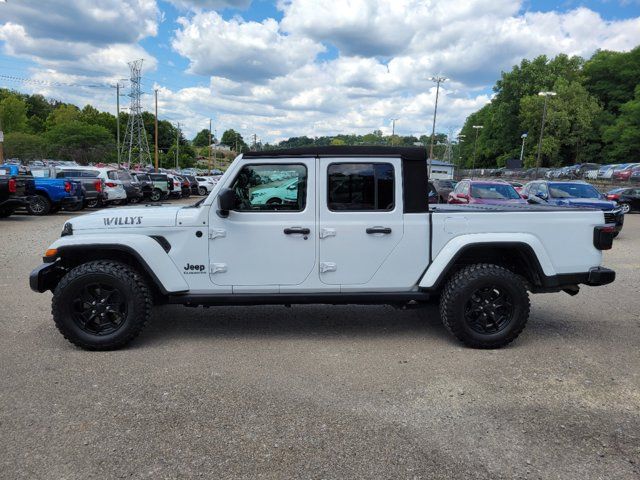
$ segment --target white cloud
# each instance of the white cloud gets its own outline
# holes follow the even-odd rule
[[[252,0],[170,0],[168,1],[180,9],[203,10],[207,9],[212,10],[221,10],[227,8],[238,9],[242,10],[247,9],[250,5]]]
[[[172,46],[180,54],[191,61],[190,71],[200,75],[212,75],[257,82],[285,74],[308,63],[313,62],[317,54],[324,49],[321,45],[307,38],[294,35],[284,35],[280,32],[278,23],[272,19],[267,19],[262,22],[246,22],[238,18],[226,21],[217,12],[198,12],[190,18],[182,17],[177,20],[181,27],[176,31]]]

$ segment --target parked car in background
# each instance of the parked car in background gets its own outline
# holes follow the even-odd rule
[[[597,176],[598,179],[604,179],[611,178],[613,174],[614,169],[619,165],[615,164],[611,164],[609,165],[604,165],[599,168]]]
[[[175,177],[180,183],[181,194],[182,198],[186,198],[190,197],[191,193],[191,187],[190,182],[185,176],[181,175],[175,175]]]
[[[12,215],[17,208],[26,208],[32,199],[27,192],[35,190],[34,182],[32,178],[24,174],[18,170],[17,172],[12,169],[0,167],[0,218],[6,218]]]
[[[632,172],[629,180],[633,183],[635,183],[640,182],[640,169],[636,170],[633,170]]]
[[[634,163],[636,164],[629,164],[624,167],[619,169],[615,169],[613,172],[612,179],[620,181],[629,181],[632,174],[636,171],[640,171],[640,164]]]
[[[558,206],[596,208],[604,212],[605,220],[607,224],[615,225],[616,235],[622,230],[624,219],[624,214],[621,208],[613,201],[607,200],[605,196],[589,183],[582,181],[533,181],[524,186],[521,195],[533,204],[545,204]]]
[[[435,189],[439,197],[439,203],[447,203],[448,197],[455,187],[456,183],[453,179],[434,179],[430,182],[432,182]]]
[[[510,181],[509,184],[514,187],[514,188],[519,195],[524,184],[521,183],[516,181]]]
[[[82,183],[80,181],[63,178],[58,178],[52,177],[52,171],[47,167],[31,168],[31,174],[34,179],[34,191],[29,193],[35,193],[26,209],[29,214],[40,216],[56,212],[63,208],[75,211],[84,208],[84,199]]]
[[[118,179],[117,169],[109,167],[96,167],[96,169],[99,173],[99,178],[104,179],[104,192],[106,196],[102,203],[105,204],[111,204],[118,205],[126,202],[127,198],[127,195],[122,181]]]
[[[197,180],[195,176],[193,175],[187,174],[189,175],[183,175],[184,178],[189,181],[190,187],[190,194],[196,195],[200,195],[199,189],[199,185]]]
[[[171,174],[166,174],[169,182],[169,196],[173,198],[182,198],[182,183],[175,175]]]
[[[574,176],[579,179],[585,178],[585,176],[590,172],[594,172],[597,176],[597,171],[599,170],[600,164],[594,163],[584,163],[582,164],[578,164],[574,172]]]
[[[99,173],[96,169],[90,167],[72,166],[64,166],[62,167],[42,167],[45,168],[51,168],[51,174],[57,178],[67,178],[72,180],[81,182],[83,187],[84,203],[84,207],[92,208],[102,204],[102,202],[105,198],[104,187],[104,181],[98,177]],[[81,207],[77,206],[75,208],[79,209]]]
[[[449,194],[448,203],[453,204],[491,204],[495,205],[506,204],[526,204],[527,202],[520,196],[512,185],[504,181],[498,180],[472,180],[466,179],[457,183],[455,189]]]
[[[447,202],[443,202],[436,189],[433,183],[433,181],[429,180],[428,183],[428,203],[430,204],[434,204],[445,203]]]
[[[622,209],[622,213],[627,213],[630,211],[640,211],[640,188],[632,188],[625,187],[613,189],[606,193],[606,199],[616,202]]]
[[[123,170],[116,170],[115,175],[116,179],[121,181],[126,194],[126,199],[125,203],[138,203],[143,199],[144,195],[141,187],[137,179],[133,177],[129,171]],[[109,175],[113,175],[111,172]]]
[[[217,184],[217,180],[211,177],[195,177],[197,181],[198,185],[198,191],[199,195],[204,196],[211,192],[216,184]]]
[[[130,172],[132,177],[138,184],[143,195],[143,199],[150,197],[153,189],[153,182],[149,174],[141,172]]]
[[[167,174],[163,173],[149,173],[149,176],[153,183],[153,189],[150,196],[150,200],[156,202],[163,200],[165,200],[170,196],[170,192],[173,188],[173,179],[170,179]]]

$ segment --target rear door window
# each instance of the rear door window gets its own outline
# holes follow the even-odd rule
[[[386,163],[340,163],[329,165],[327,170],[328,188],[327,196],[329,209],[333,211],[365,211],[378,210],[389,211],[394,209],[394,170],[393,165]]]

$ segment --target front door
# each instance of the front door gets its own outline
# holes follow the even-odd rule
[[[403,237],[403,215],[401,173],[401,159],[383,158],[320,158],[319,171],[321,189],[319,193],[319,268],[321,281],[326,284],[337,285],[363,285],[370,281],[374,275]]]
[[[316,230],[315,159],[298,159],[289,161],[280,159],[261,161],[245,165],[226,187],[234,189],[239,199],[237,207],[229,213],[228,218],[221,218],[213,206],[210,219],[210,273],[213,283],[220,285],[230,285],[239,291],[247,290],[240,287],[276,287],[280,285],[296,285],[301,283],[315,270],[316,256]]]

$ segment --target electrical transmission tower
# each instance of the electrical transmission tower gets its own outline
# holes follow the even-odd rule
[[[130,167],[134,164],[144,165],[145,166],[151,163],[151,159],[147,137],[142,115],[141,102],[141,71],[143,59],[128,62],[131,72],[131,90],[129,96],[131,99],[129,116],[121,152],[121,158],[128,162]]]

